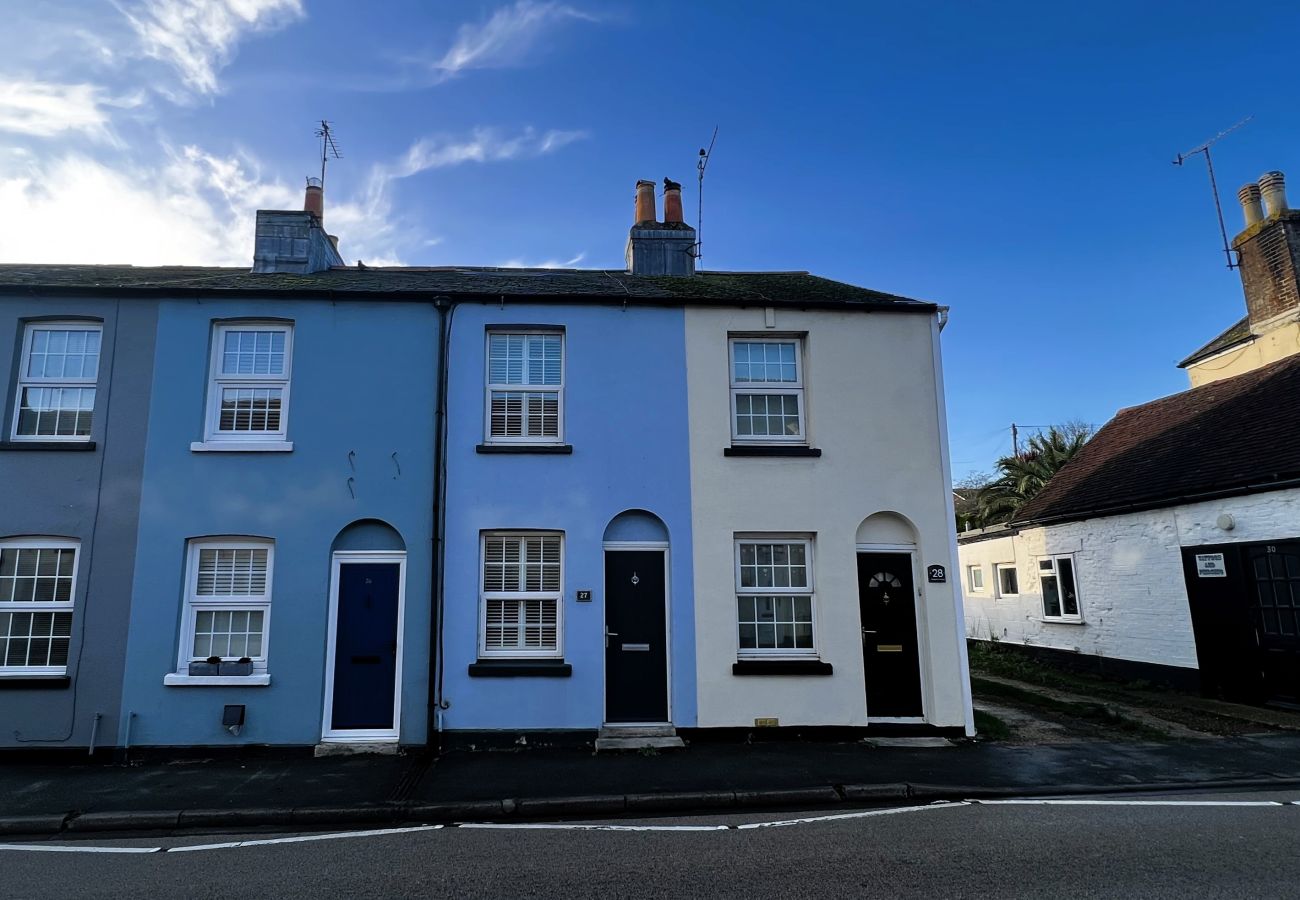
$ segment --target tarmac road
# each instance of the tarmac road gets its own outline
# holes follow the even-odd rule
[[[441,827],[290,837],[268,834],[45,841],[0,847],[5,898],[154,897],[700,897],[1123,897],[1296,896],[1300,875],[1300,791],[1266,793],[1095,798],[1064,801],[989,802],[826,813],[740,815],[595,823]]]

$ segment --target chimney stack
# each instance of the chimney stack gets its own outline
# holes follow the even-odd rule
[[[657,221],[656,211],[655,188],[654,182],[645,180],[638,180],[636,185],[634,225],[645,223],[653,223]]]
[[[1239,255],[1239,271],[1245,295],[1250,329],[1256,335],[1270,330],[1286,314],[1295,315],[1300,312],[1300,212],[1288,209],[1285,193],[1285,181],[1282,172],[1270,171],[1261,176],[1257,184],[1244,185],[1238,192],[1246,222],[1245,230],[1233,240],[1232,245]],[[1261,196],[1264,208],[1260,208]]]
[[[680,184],[664,178],[664,222],[658,222],[655,216],[655,183],[640,179],[636,185],[636,220],[630,230],[626,250],[627,271],[635,275],[684,276],[695,275],[696,231],[683,221],[683,216]]]
[[[664,182],[664,223],[669,224],[680,224],[684,222],[680,183],[674,182],[665,177]]]
[[[306,186],[303,210],[313,214],[323,222],[323,184],[319,178],[310,177],[306,178]]]
[[[1270,171],[1261,176],[1258,183],[1267,214],[1270,218],[1280,215],[1288,210],[1285,192],[1284,176],[1282,172],[1276,171]]]
[[[1248,229],[1262,221],[1264,217],[1261,202],[1261,192],[1259,186],[1254,183],[1250,183],[1240,188],[1237,195],[1242,208],[1245,222],[1245,228]]]

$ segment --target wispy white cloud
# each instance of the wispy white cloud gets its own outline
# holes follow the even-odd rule
[[[579,130],[548,130],[542,133],[529,126],[511,137],[497,129],[484,127],[474,130],[468,138],[451,138],[447,137],[427,138],[416,141],[398,163],[387,172],[393,177],[406,177],[423,171],[470,162],[480,163],[504,161],[539,156],[556,151],[569,144],[587,137],[587,132]]]
[[[452,46],[432,67],[443,78],[450,78],[467,69],[505,67],[519,64],[546,31],[570,20],[599,21],[594,15],[560,2],[537,2],[533,0],[518,0],[512,5],[500,8],[484,23],[462,25]]]
[[[497,264],[500,268],[529,268],[548,269],[571,268],[581,263],[586,257],[585,251],[578,253],[570,259],[563,261],[556,259],[548,259],[538,262],[530,262],[520,258],[513,258]]]
[[[273,31],[302,17],[304,13],[301,0],[139,0],[133,3],[121,3],[118,7],[130,24],[139,42],[139,53],[171,65],[177,72],[186,88],[200,94],[215,94],[220,89],[218,74],[231,60],[241,39],[250,33]]]
[[[0,131],[41,138],[55,137],[72,133],[81,133],[95,140],[110,142],[114,141],[110,126],[110,107],[137,106],[140,98],[115,98],[108,96],[102,87],[88,83],[64,84],[34,80],[0,78]]]
[[[257,158],[246,151],[221,155],[193,145],[165,149],[162,162],[104,161],[79,152],[43,158],[24,150],[0,154],[0,262],[48,262],[228,265],[251,265],[256,209],[290,209],[302,206],[301,188],[264,174]],[[526,130],[511,137],[484,128],[465,138],[428,139],[416,143],[395,163],[373,166],[357,194],[326,197],[326,221],[329,231],[339,234],[346,259],[364,259],[369,265],[400,265],[404,250],[418,251],[438,243],[396,209],[394,183],[423,171],[471,163],[502,161],[549,153],[580,137],[580,133]],[[549,261],[536,265],[560,267],[579,263],[581,254],[569,262]]]

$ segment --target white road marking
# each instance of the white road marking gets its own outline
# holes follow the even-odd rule
[[[307,842],[422,832],[443,829],[443,824],[431,825],[309,835],[281,838],[252,840],[198,845],[179,846],[169,848],[164,852],[184,852],[239,848],[244,847]]]
[[[739,830],[745,830],[774,827],[782,827],[819,822],[854,819],[923,811],[964,807],[969,805],[968,800],[949,803],[938,803],[925,806],[914,806],[864,811],[859,812],[800,818],[796,819],[742,824],[735,827]]]
[[[162,851],[161,847],[111,847],[64,845],[25,844],[0,844],[0,850],[7,850],[37,852],[88,853],[122,853],[133,854],[156,853]]]
[[[967,801],[979,805],[1040,805],[1063,806],[1132,806],[1165,807],[1185,806],[1200,807],[1276,807],[1286,805],[1279,801],[1190,801],[1168,800],[1118,800],[1096,799],[1028,799],[978,800]]]
[[[458,823],[457,827],[463,829],[496,830],[567,830],[590,831],[631,831],[635,832],[670,831],[699,832],[731,830],[731,826],[723,825],[630,825],[596,824],[544,823]]]

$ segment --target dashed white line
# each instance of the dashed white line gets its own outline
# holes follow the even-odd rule
[[[972,800],[967,802],[979,805],[1037,805],[1060,806],[1134,806],[1157,807],[1189,806],[1194,807],[1278,807],[1286,805],[1279,801],[1189,801],[1167,800],[1119,800],[1097,799],[1005,799],[1003,800]]]
[[[665,831],[699,832],[731,830],[731,826],[723,825],[627,825],[605,824],[543,823],[459,823],[457,827],[463,829],[488,830],[551,830],[582,831],[621,831],[642,832]]]
[[[250,840],[198,845],[188,845],[169,848],[164,852],[183,852],[200,851],[293,843],[301,843],[349,838],[355,838],[432,831],[442,829],[442,824],[334,833],[267,839]]]
[[[784,827],[819,822],[855,819],[915,812],[964,807],[970,805],[969,800],[949,803],[938,803],[925,806],[915,806],[866,811],[765,822],[749,823],[736,826],[737,830],[745,830],[776,827]]]
[[[78,846],[74,845],[0,844],[0,851],[5,850],[35,852],[79,853],[103,853],[142,854],[162,852],[163,848],[159,847],[122,847]]]

